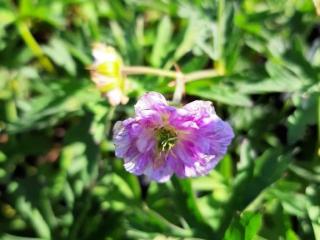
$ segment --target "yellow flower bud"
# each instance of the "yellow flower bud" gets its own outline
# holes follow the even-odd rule
[[[320,0],[313,0],[316,10],[318,17],[320,14]]]
[[[120,103],[124,104],[127,103],[128,99],[125,94],[125,77],[122,73],[121,70],[123,63],[121,58],[114,48],[105,45],[100,43],[97,43],[93,45],[92,53],[94,58],[94,62],[90,68],[92,81],[96,84],[96,86],[104,96],[108,98],[110,104],[114,106],[119,105]]]

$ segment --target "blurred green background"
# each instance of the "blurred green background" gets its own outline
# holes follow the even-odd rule
[[[257,239],[320,240],[320,75],[320,24],[312,0],[90,0],[0,0],[0,240],[54,239],[210,239],[243,240]],[[102,98],[92,82],[86,68],[92,63],[91,46],[95,41],[112,45],[121,55],[126,65],[145,65],[169,70],[177,63],[184,73],[207,69],[216,69],[220,76],[187,83],[184,103],[197,99],[211,100],[220,116],[233,126],[236,136],[226,156],[209,176],[192,179],[179,180],[175,178],[166,184],[149,183],[125,172],[121,160],[115,159],[111,130],[114,122],[133,115],[133,106],[137,98],[146,91],[157,91],[171,98],[174,89],[167,84],[174,79],[151,76],[130,76],[129,104],[114,109]]]

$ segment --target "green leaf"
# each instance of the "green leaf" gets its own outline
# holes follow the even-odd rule
[[[306,189],[306,193],[309,198],[310,202],[311,203],[307,206],[307,210],[308,216],[312,224],[313,231],[315,239],[318,240],[320,239],[320,207],[319,209],[320,190],[319,186],[315,185],[309,185]]]
[[[15,12],[13,12],[8,9],[0,9],[0,28],[1,28],[14,22],[16,17],[14,13]]]
[[[200,237],[213,236],[213,231],[206,221],[203,217],[197,205],[196,199],[191,185],[190,180],[184,179],[186,180],[178,180],[175,176],[172,180],[172,182],[176,191],[175,194],[176,202],[179,213],[183,216],[189,225],[196,231],[196,235]]]
[[[259,79],[255,81],[240,81],[235,83],[237,88],[240,92],[250,94],[254,94],[274,92],[294,92],[300,90],[305,85],[305,81],[301,77],[296,75],[289,70],[285,67],[278,63],[268,62],[266,66],[266,69],[269,75],[270,76],[261,80]]]
[[[17,236],[9,234],[5,234],[1,236],[1,239],[4,240],[44,240],[41,238],[35,238],[29,237],[31,238],[22,236]]]
[[[170,19],[167,15],[161,19],[161,20],[158,26],[156,37],[156,40],[153,46],[150,62],[156,67],[160,67],[163,62],[164,57],[165,57],[168,52],[168,46],[170,43],[171,38],[172,34],[172,29],[173,27]]]
[[[248,107],[252,106],[252,102],[248,96],[242,93],[241,93],[232,87],[227,85],[222,84],[224,83],[217,84],[211,83],[211,85],[209,81],[203,82],[204,82],[200,84],[196,82],[192,83],[188,83],[187,88],[186,86],[186,91],[188,94],[219,102],[230,105],[235,106],[239,106]]]
[[[52,38],[49,44],[49,45],[43,47],[44,52],[58,65],[64,68],[70,75],[74,76],[76,72],[76,67],[68,48],[62,40],[57,38]]]
[[[88,88],[87,84],[72,82],[66,82],[68,83],[53,84],[48,87],[49,92],[38,97],[34,97],[30,102],[26,103],[25,110],[19,119],[8,126],[8,132],[13,133],[24,132],[31,129],[42,129],[53,125],[72,114],[78,113],[83,110],[83,106],[91,102],[96,102],[100,98],[98,92]]]
[[[273,197],[278,199],[281,203],[286,213],[297,216],[302,218],[306,217],[306,209],[309,203],[307,198],[303,195],[298,193],[292,192],[291,192],[287,189],[272,189],[268,192],[273,195]]]
[[[244,212],[243,216],[241,218],[241,223],[245,228],[245,240],[249,240],[254,239],[255,235],[256,236],[262,225],[262,215],[259,213]]]
[[[265,189],[280,178],[285,170],[287,169],[291,160],[290,152],[285,155],[281,155],[281,148],[275,149],[270,149],[264,152],[261,156],[254,160],[250,154],[249,147],[245,143],[243,146],[243,160],[244,164],[242,164],[239,172],[234,179],[234,188],[232,192],[232,195],[224,207],[224,210],[220,224],[218,236],[223,235],[230,222],[237,212],[242,211]]]
[[[197,20],[194,16],[189,19],[188,25],[185,30],[183,34],[182,40],[178,45],[174,53],[173,58],[168,61],[164,67],[166,69],[170,68],[172,65],[187,53],[192,50],[195,44],[197,38],[197,34],[193,34],[198,30],[199,25],[198,18]]]
[[[192,232],[191,229],[184,229],[180,227],[173,224],[164,218],[158,213],[149,208],[145,205],[143,205],[142,208],[135,208],[130,215],[128,220],[131,227],[129,231],[129,236],[132,236],[136,238],[143,238],[147,236],[153,238],[151,237],[159,236],[159,233],[164,233],[168,236],[177,237],[183,238],[192,236]]]
[[[288,117],[288,132],[287,137],[289,144],[293,144],[300,140],[304,138],[305,133],[308,126],[316,123],[317,103],[317,98],[316,94],[311,96],[307,97],[306,96],[300,99],[300,102],[297,108],[294,112],[293,114]]]
[[[256,236],[262,225],[262,215],[259,213],[248,212],[244,212],[240,217],[236,217],[233,221],[231,225],[229,227],[224,237],[224,240],[230,240],[239,239],[250,240],[255,239]]]
[[[25,198],[21,196],[17,201],[17,207],[18,211],[22,214],[22,216],[28,220],[40,238],[47,239],[51,239],[51,235],[49,226],[48,226],[43,217],[38,209],[33,207],[30,202],[26,201],[26,199]]]

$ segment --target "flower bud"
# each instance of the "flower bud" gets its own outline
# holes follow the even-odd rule
[[[94,63],[90,67],[91,77],[92,81],[96,84],[96,86],[102,94],[104,96],[108,99],[109,103],[113,106],[119,105],[120,103],[125,104],[129,100],[125,94],[125,77],[122,75],[121,70],[123,63],[121,58],[118,54],[114,48],[105,45],[100,43],[97,43],[93,45],[92,53],[94,58]]]

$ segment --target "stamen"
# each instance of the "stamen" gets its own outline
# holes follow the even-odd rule
[[[163,152],[167,152],[172,149],[175,144],[177,140],[177,136],[176,132],[172,129],[167,127],[162,127],[156,130],[157,142],[158,151]]]

